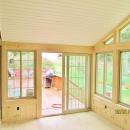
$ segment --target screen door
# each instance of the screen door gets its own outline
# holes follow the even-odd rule
[[[89,106],[90,99],[89,96],[90,92],[89,91],[90,84],[89,79],[90,79],[89,68],[89,63],[90,63],[89,59],[89,55],[73,54],[64,54],[63,57],[63,92],[63,112],[65,113],[69,112],[73,112],[86,111]]]

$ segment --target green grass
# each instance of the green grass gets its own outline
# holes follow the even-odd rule
[[[123,88],[120,94],[120,102],[125,103],[129,105],[130,105],[130,89],[126,88],[124,90]],[[103,90],[102,86],[98,86],[96,89],[96,92],[99,94],[103,95]],[[106,90],[108,91],[106,92],[112,92],[111,88],[110,88]]]
[[[129,105],[130,105],[130,76],[124,75],[126,76],[123,75],[122,79],[121,83],[122,81],[122,85],[123,87],[121,89],[120,97],[120,101]],[[101,83],[103,82],[101,73],[99,71],[98,79],[97,83],[96,92],[102,95],[103,95],[103,88]],[[110,85],[112,84],[112,73],[110,72],[108,72],[107,79],[107,84]],[[112,92],[112,87],[107,87],[107,92]]]
[[[72,68],[70,68],[69,71],[69,79],[78,86],[82,88],[86,87],[85,86],[85,75],[83,71],[78,69]]]
[[[122,90],[120,96],[120,101],[129,105],[130,105],[130,89],[125,88],[123,89]]]
[[[121,83],[122,85],[120,93],[120,101],[129,105],[130,105],[130,76],[128,75],[123,75],[122,78]]]
[[[122,84],[124,84],[130,86],[130,76],[124,76],[123,74],[122,80]]]

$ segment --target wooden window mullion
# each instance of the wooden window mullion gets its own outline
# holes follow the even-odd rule
[[[22,96],[22,51],[20,51],[20,99]]]
[[[103,95],[104,97],[105,89],[105,85],[106,75],[105,71],[106,73],[106,54],[104,54],[104,60],[103,73]]]

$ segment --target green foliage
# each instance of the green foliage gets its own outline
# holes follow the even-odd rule
[[[59,57],[59,59],[55,61],[52,61],[46,58],[44,58],[42,62],[42,69],[52,69],[55,75],[59,75],[62,76],[62,61]]]
[[[129,23],[126,27],[121,30],[120,35],[120,42],[125,42],[130,41],[130,25]]]
[[[54,63],[52,61],[45,58],[44,59],[42,63],[42,68],[44,69],[51,68],[49,69],[54,69]]]
[[[120,97],[120,101],[129,105],[130,105],[130,89],[126,88],[122,88],[121,90]]]
[[[14,51],[9,51],[8,54],[8,64],[9,68],[16,69],[20,69],[20,60],[22,60],[22,69],[28,69],[28,68],[32,69],[34,66],[34,60],[33,62],[34,58],[34,53],[32,52],[21,52],[22,59],[20,59],[20,52],[14,52],[16,51],[12,52]]]

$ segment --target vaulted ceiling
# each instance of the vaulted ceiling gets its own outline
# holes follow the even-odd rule
[[[1,0],[0,2],[1,16],[0,18],[1,22],[0,27],[2,34],[2,40],[5,41],[31,42],[34,43],[69,44],[80,45],[92,45],[96,43],[103,35],[107,33],[115,26],[127,16],[130,14],[130,0]]]

